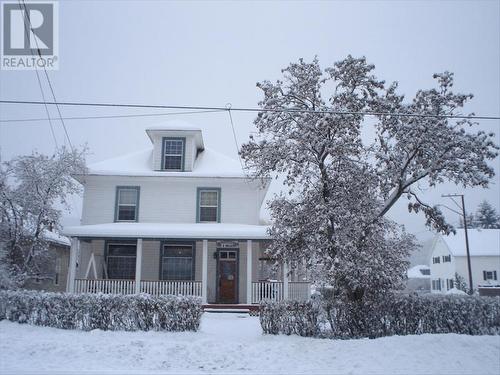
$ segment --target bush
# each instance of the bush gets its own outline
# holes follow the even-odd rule
[[[500,334],[500,298],[472,296],[440,295],[430,295],[420,296],[415,294],[391,296],[379,301],[347,302],[338,300],[331,296],[323,296],[320,303],[321,307],[315,308],[313,302],[303,303],[288,301],[276,303],[268,302],[261,305],[260,321],[264,332],[274,334],[282,333],[289,334],[297,334],[303,336],[315,336],[324,335],[336,338],[361,338],[366,337],[373,338],[394,335],[402,335],[432,333],[453,333],[474,335],[495,334]],[[330,330],[321,332],[318,328],[321,315],[330,322]]]
[[[48,293],[33,291],[0,291],[0,320],[6,319],[15,322],[66,329],[79,329],[87,331],[95,329],[136,331],[134,330],[194,331],[198,329],[203,310],[200,299],[193,297],[159,296],[158,297],[145,294],[131,295]]]
[[[319,310],[316,304],[311,301],[304,302],[294,301],[282,301],[280,302],[262,302],[260,305],[260,322],[264,333],[277,334],[281,333],[286,335],[295,334],[302,336],[316,336],[319,332],[319,326],[318,322]]]

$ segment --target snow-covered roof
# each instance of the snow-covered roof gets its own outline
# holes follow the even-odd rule
[[[413,267],[412,266],[409,270],[408,268],[407,274],[408,278],[430,278],[430,274],[426,275],[425,276],[422,272],[422,270],[430,270],[430,267],[426,265],[417,265]]]
[[[63,233],[68,236],[73,237],[94,237],[109,238],[113,237],[126,238],[160,238],[183,239],[250,239],[254,240],[269,239],[269,236],[267,232],[268,226],[260,225],[237,224],[215,223],[108,223],[104,224],[99,224],[65,227]]]
[[[500,256],[500,229],[469,229],[468,232],[469,248],[471,256]],[[443,236],[443,239],[446,243],[451,253],[455,256],[466,256],[466,250],[465,233],[464,229],[457,229],[457,233],[455,235],[451,234],[447,236]]]
[[[70,246],[71,244],[70,240],[68,237],[61,235],[58,233],[47,230],[46,229],[43,233],[43,237],[49,242],[65,246]]]
[[[160,176],[183,177],[216,177],[239,178],[247,177],[239,162],[210,148],[207,148],[199,154],[195,161],[192,171],[177,172],[167,171],[157,171],[152,169],[152,161],[153,149],[152,148],[131,153],[92,164],[88,165],[88,175],[140,176]]]
[[[173,121],[163,122],[157,125],[154,125],[146,129],[146,132],[153,143],[156,135],[162,136],[175,135],[192,135],[195,140],[197,149],[201,150],[205,149],[204,148],[202,133],[202,129],[187,122],[179,120],[171,120]]]

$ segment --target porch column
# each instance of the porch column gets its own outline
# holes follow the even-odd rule
[[[247,280],[246,278],[247,282],[246,288],[247,292],[247,304],[251,304],[252,302],[252,240],[247,240]]]
[[[79,238],[73,237],[71,240],[70,254],[67,285],[66,291],[74,294],[75,290],[76,266],[77,262],[78,251],[80,244]]]
[[[135,283],[135,293],[138,294],[141,292],[141,283],[142,261],[142,257],[143,239],[138,237],[137,241],[136,254],[136,262]]]
[[[288,300],[289,298],[289,285],[288,270],[288,266],[286,262],[284,262],[283,265],[283,294],[284,294],[283,298],[284,300]]]
[[[208,240],[203,240],[202,251],[202,302],[207,305],[208,287]]]

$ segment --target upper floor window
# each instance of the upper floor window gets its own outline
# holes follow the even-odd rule
[[[198,193],[197,222],[220,222],[220,189],[216,188],[199,188]]]
[[[115,221],[138,221],[139,192],[139,187],[120,187],[120,185],[117,189],[115,217]]]
[[[163,138],[163,144],[162,169],[172,171],[183,171],[184,169],[185,140],[185,138]]]
[[[440,263],[440,258],[439,256],[437,257],[433,257],[433,264]]]
[[[447,255],[442,257],[443,259],[443,263],[447,262],[451,262],[451,255]]]

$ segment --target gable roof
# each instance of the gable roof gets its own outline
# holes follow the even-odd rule
[[[167,171],[157,171],[152,169],[152,162],[153,148],[139,151],[91,164],[88,167],[88,175],[134,176],[160,176],[183,177],[212,177],[243,178],[248,177],[239,162],[212,149],[206,148],[199,154],[195,161],[192,171],[177,172]]]
[[[469,229],[468,232],[469,248],[471,256],[500,256],[500,229]],[[442,236],[442,237],[453,256],[466,256],[465,232],[464,229],[457,229],[457,233],[455,235],[451,234],[447,236]]]

